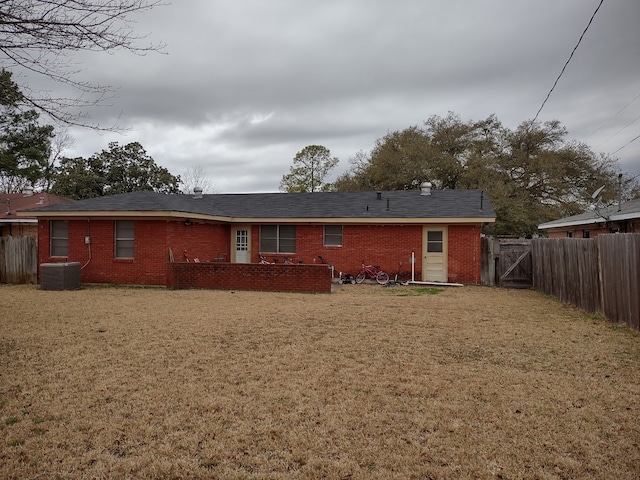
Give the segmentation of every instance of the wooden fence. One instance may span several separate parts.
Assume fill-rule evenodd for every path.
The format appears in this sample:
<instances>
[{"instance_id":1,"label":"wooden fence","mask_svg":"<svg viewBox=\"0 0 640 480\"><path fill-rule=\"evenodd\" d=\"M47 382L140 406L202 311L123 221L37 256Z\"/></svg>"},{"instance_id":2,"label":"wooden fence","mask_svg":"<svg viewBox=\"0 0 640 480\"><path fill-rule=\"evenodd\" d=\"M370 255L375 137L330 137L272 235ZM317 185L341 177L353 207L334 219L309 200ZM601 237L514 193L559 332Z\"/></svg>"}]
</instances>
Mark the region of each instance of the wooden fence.
<instances>
[{"instance_id":1,"label":"wooden fence","mask_svg":"<svg viewBox=\"0 0 640 480\"><path fill-rule=\"evenodd\" d=\"M536 239L532 241L533 287L554 296L564 302L573 304L588 312L602 314L611 321L624 322L636 329L640 329L640 234L607 234L598 236L593 239Z\"/></svg>"},{"instance_id":2,"label":"wooden fence","mask_svg":"<svg viewBox=\"0 0 640 480\"><path fill-rule=\"evenodd\" d=\"M530 288L532 285L531 240L523 239L499 239L492 237L481 237L481 284L487 286L493 286L497 285L507 288Z\"/></svg>"},{"instance_id":3,"label":"wooden fence","mask_svg":"<svg viewBox=\"0 0 640 480\"><path fill-rule=\"evenodd\" d=\"M37 283L37 246L35 237L25 236L5 236L0 238L0 283L12 283L16 284Z\"/></svg>"}]
</instances>

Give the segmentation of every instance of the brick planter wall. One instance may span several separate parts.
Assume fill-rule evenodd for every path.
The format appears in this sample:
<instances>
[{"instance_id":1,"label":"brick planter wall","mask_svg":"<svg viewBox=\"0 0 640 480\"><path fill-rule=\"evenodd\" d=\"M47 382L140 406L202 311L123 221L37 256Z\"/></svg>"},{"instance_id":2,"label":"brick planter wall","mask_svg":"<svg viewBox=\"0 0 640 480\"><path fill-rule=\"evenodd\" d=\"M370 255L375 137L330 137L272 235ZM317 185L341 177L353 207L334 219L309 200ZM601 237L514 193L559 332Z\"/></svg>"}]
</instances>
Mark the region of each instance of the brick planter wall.
<instances>
[{"instance_id":1,"label":"brick planter wall","mask_svg":"<svg viewBox=\"0 0 640 480\"><path fill-rule=\"evenodd\" d=\"M216 263L168 263L167 287L177 289L199 288L208 289L243 290L320 293L331 293L331 276L330 269L324 265L279 265Z\"/></svg>"}]
</instances>

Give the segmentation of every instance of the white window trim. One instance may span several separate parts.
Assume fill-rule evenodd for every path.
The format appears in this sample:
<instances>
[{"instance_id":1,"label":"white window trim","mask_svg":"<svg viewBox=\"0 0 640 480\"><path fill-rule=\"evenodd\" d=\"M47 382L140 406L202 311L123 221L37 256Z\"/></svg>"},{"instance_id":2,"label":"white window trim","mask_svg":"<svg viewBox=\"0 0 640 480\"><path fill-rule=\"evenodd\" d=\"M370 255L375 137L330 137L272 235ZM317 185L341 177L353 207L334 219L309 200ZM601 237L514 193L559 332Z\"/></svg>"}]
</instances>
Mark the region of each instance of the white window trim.
<instances>
[{"instance_id":1,"label":"white window trim","mask_svg":"<svg viewBox=\"0 0 640 480\"><path fill-rule=\"evenodd\" d=\"M131 220L116 220L114 224L114 257L117 259L131 259L135 258L135 222ZM118 226L119 222L131 222L133 226L133 237L119 237ZM131 248L134 253L130 256L123 256L119 255L119 244L123 242L131 242Z\"/></svg>"}]
</instances>

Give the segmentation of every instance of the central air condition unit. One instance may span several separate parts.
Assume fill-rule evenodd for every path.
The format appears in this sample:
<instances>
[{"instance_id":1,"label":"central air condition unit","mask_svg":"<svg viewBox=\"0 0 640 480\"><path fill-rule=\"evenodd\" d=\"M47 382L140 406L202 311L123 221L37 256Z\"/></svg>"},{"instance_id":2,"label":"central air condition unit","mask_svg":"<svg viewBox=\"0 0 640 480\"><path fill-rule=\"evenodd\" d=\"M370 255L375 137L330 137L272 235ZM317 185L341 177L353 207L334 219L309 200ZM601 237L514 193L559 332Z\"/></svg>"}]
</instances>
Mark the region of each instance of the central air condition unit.
<instances>
[{"instance_id":1,"label":"central air condition unit","mask_svg":"<svg viewBox=\"0 0 640 480\"><path fill-rule=\"evenodd\" d=\"M40 265L41 281L41 290L76 290L81 288L80 262L66 262L64 263L45 263Z\"/></svg>"}]
</instances>

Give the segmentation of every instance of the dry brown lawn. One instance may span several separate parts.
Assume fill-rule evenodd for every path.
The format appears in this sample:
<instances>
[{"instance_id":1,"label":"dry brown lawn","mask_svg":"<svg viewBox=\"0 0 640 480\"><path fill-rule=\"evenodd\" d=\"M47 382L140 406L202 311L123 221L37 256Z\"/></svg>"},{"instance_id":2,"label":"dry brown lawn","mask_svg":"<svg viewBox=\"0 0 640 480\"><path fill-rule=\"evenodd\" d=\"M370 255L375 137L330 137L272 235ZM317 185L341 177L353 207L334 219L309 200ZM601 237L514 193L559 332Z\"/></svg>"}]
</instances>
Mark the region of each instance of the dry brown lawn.
<instances>
[{"instance_id":1,"label":"dry brown lawn","mask_svg":"<svg viewBox=\"0 0 640 480\"><path fill-rule=\"evenodd\" d=\"M640 335L581 312L534 291L463 287L430 294L424 288L345 285L335 293L322 295L217 291L89 287L79 291L41 291L37 286L0 286L0 478L174 478L273 479L306 478L349 479L585 479L636 479L640 477Z\"/></svg>"}]
</instances>

